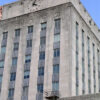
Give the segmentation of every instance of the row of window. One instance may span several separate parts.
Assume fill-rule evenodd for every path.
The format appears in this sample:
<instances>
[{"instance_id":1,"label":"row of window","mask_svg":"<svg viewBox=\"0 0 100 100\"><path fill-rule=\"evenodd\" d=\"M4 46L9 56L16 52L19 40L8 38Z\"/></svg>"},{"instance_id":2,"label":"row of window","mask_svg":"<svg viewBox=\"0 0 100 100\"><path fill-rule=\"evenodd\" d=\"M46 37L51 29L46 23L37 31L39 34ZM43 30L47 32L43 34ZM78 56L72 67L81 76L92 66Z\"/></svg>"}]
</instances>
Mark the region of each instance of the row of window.
<instances>
[{"instance_id":1,"label":"row of window","mask_svg":"<svg viewBox=\"0 0 100 100\"><path fill-rule=\"evenodd\" d=\"M43 67L38 67L38 77L43 76L44 78L44 70L45 66L41 66ZM39 93L43 93L44 84L42 82L41 84L37 84L37 90ZM41 34L46 33L47 23L45 22L46 23L42 23L41 26ZM46 45L46 36L42 36L41 38L40 36L40 46L43 47L41 46ZM40 50L39 56L39 60L45 60L45 51L41 52ZM45 62L44 61L44 63L45 63Z\"/></svg>"},{"instance_id":2,"label":"row of window","mask_svg":"<svg viewBox=\"0 0 100 100\"><path fill-rule=\"evenodd\" d=\"M55 20L55 29L54 33L55 31L54 36L54 43L59 42L60 44L60 31L61 21L62 20L59 19ZM59 91L59 78L58 81L54 80L54 82L52 79L52 91ZM58 75L58 79L59 77L59 64L55 64L57 65L53 65L53 76L56 75ZM60 57L60 48L56 48L55 50L54 48L54 57Z\"/></svg>"},{"instance_id":3,"label":"row of window","mask_svg":"<svg viewBox=\"0 0 100 100\"><path fill-rule=\"evenodd\" d=\"M79 25L76 21L76 95L78 95L79 91L78 93L79 89L79 31L78 33L79 29ZM87 63L88 69L88 93L91 93L91 61L90 63L91 59L90 57L91 57L90 43L90 39L87 35L87 53L86 51L87 55L87 61L88 65ZM84 35L84 31L83 29L81 35L82 33L82 92L84 95L85 91L85 50ZM95 56L95 45L93 42L92 46L93 50L92 48L93 56L93 73L94 87L94 93L96 93L96 67L95 69L96 65L95 66L96 62L94 61L96 61ZM98 69L100 69L100 61L99 57L100 57L99 51L97 48L97 54L98 58L97 56L98 61L97 59L98 63ZM100 76L99 78L100 74L100 71L98 71L98 75L99 83L100 83ZM99 85L99 91L100 89L100 84Z\"/></svg>"},{"instance_id":4,"label":"row of window","mask_svg":"<svg viewBox=\"0 0 100 100\"><path fill-rule=\"evenodd\" d=\"M55 33L54 38L54 43L57 42L61 41L60 40L60 35L59 31L55 30L56 35ZM42 67L38 69L38 74L39 76L44 75L44 67ZM12 66L17 66L17 62L18 58L17 57L13 57L12 60ZM40 40L40 45L45 45L46 43L46 37L41 37ZM25 63L30 63L31 61L31 55L26 55L25 59ZM60 49L55 49L54 52L54 57L56 57L60 56ZM11 73L10 80L11 81L15 81L16 77L16 73L14 72L15 73ZM14 46L13 51L18 51L19 47L19 43L14 43ZM40 57L39 58L40 60L44 60L45 58L45 52L40 52ZM29 75L30 71L24 71L24 79L29 78ZM15 32L15 37L19 37L20 35L20 29L16 29ZM14 89L9 89L9 92L8 97L9 97L13 96L14 92ZM32 40L27 40L27 47L32 47ZM29 26L28 29L28 33L32 33L33 31L33 26ZM58 30L59 28L59 20L56 20L55 22L55 26ZM46 30L46 23L44 23L43 25L42 23L41 30L44 31ZM55 71L53 71L54 73L59 72L59 70L57 66L58 65L56 65L53 70ZM40 92L44 91L43 90L43 85L39 84L38 83L38 88L39 86L38 91L40 87ZM5 33L7 32L3 33L3 39L6 39L8 35L8 34ZM2 47L2 54L4 52L5 54L5 51L6 47ZM3 68L4 66L4 61L0 61L0 63L2 66Z\"/></svg>"}]
</instances>

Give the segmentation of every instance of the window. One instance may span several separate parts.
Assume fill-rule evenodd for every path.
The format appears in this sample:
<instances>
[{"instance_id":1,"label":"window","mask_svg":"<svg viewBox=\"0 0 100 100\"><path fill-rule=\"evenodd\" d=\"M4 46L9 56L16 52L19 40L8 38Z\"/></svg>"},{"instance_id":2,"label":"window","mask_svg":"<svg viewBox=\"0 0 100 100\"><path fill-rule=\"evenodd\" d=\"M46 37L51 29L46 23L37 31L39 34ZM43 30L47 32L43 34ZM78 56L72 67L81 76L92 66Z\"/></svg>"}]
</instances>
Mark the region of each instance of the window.
<instances>
[{"instance_id":1,"label":"window","mask_svg":"<svg viewBox=\"0 0 100 100\"><path fill-rule=\"evenodd\" d=\"M46 30L47 24L46 22L45 22L41 24L41 30L43 30L41 31Z\"/></svg>"},{"instance_id":2,"label":"window","mask_svg":"<svg viewBox=\"0 0 100 100\"><path fill-rule=\"evenodd\" d=\"M55 32L56 34L60 34L60 19L55 19Z\"/></svg>"},{"instance_id":3,"label":"window","mask_svg":"<svg viewBox=\"0 0 100 100\"><path fill-rule=\"evenodd\" d=\"M17 51L19 48L19 43L14 43L14 51Z\"/></svg>"},{"instance_id":4,"label":"window","mask_svg":"<svg viewBox=\"0 0 100 100\"><path fill-rule=\"evenodd\" d=\"M6 46L2 46L1 49L1 53L4 54L5 54L6 50Z\"/></svg>"},{"instance_id":5,"label":"window","mask_svg":"<svg viewBox=\"0 0 100 100\"><path fill-rule=\"evenodd\" d=\"M54 49L54 57L59 57L60 55L60 49L58 48L56 49Z\"/></svg>"},{"instance_id":6,"label":"window","mask_svg":"<svg viewBox=\"0 0 100 100\"><path fill-rule=\"evenodd\" d=\"M58 65L54 65L53 68L53 74L58 74L59 72L59 63Z\"/></svg>"},{"instance_id":7,"label":"window","mask_svg":"<svg viewBox=\"0 0 100 100\"><path fill-rule=\"evenodd\" d=\"M45 58L45 52L40 52L39 60L40 58L40 60L44 60Z\"/></svg>"},{"instance_id":8,"label":"window","mask_svg":"<svg viewBox=\"0 0 100 100\"><path fill-rule=\"evenodd\" d=\"M59 91L59 82L53 82L52 85L52 90L55 91Z\"/></svg>"},{"instance_id":9,"label":"window","mask_svg":"<svg viewBox=\"0 0 100 100\"><path fill-rule=\"evenodd\" d=\"M4 66L4 60L1 60L0 63L0 68L3 68Z\"/></svg>"},{"instance_id":10,"label":"window","mask_svg":"<svg viewBox=\"0 0 100 100\"><path fill-rule=\"evenodd\" d=\"M17 57L13 58L12 59L12 66L16 66L17 64Z\"/></svg>"},{"instance_id":11,"label":"window","mask_svg":"<svg viewBox=\"0 0 100 100\"><path fill-rule=\"evenodd\" d=\"M3 32L3 39L7 39L8 32Z\"/></svg>"},{"instance_id":12,"label":"window","mask_svg":"<svg viewBox=\"0 0 100 100\"><path fill-rule=\"evenodd\" d=\"M38 67L38 76L43 76L44 74L44 67L40 67L39 69Z\"/></svg>"},{"instance_id":13,"label":"window","mask_svg":"<svg viewBox=\"0 0 100 100\"><path fill-rule=\"evenodd\" d=\"M40 40L40 45L45 45L46 41L46 37L41 37Z\"/></svg>"},{"instance_id":14,"label":"window","mask_svg":"<svg viewBox=\"0 0 100 100\"><path fill-rule=\"evenodd\" d=\"M2 82L2 75L0 75L0 85Z\"/></svg>"},{"instance_id":15,"label":"window","mask_svg":"<svg viewBox=\"0 0 100 100\"><path fill-rule=\"evenodd\" d=\"M15 81L16 77L16 73L11 73L10 81Z\"/></svg>"},{"instance_id":16,"label":"window","mask_svg":"<svg viewBox=\"0 0 100 100\"><path fill-rule=\"evenodd\" d=\"M26 55L25 59L25 63L30 63L31 61L31 53L30 55Z\"/></svg>"},{"instance_id":17,"label":"window","mask_svg":"<svg viewBox=\"0 0 100 100\"><path fill-rule=\"evenodd\" d=\"M54 37L54 43L59 42L60 42L60 34L55 34Z\"/></svg>"},{"instance_id":18,"label":"window","mask_svg":"<svg viewBox=\"0 0 100 100\"><path fill-rule=\"evenodd\" d=\"M43 93L43 84L38 84L37 87L37 91L41 93Z\"/></svg>"},{"instance_id":19,"label":"window","mask_svg":"<svg viewBox=\"0 0 100 100\"><path fill-rule=\"evenodd\" d=\"M27 48L30 47L32 47L32 40L27 40Z\"/></svg>"},{"instance_id":20,"label":"window","mask_svg":"<svg viewBox=\"0 0 100 100\"><path fill-rule=\"evenodd\" d=\"M29 87L28 86L24 86L23 89L23 96L28 96L28 89Z\"/></svg>"},{"instance_id":21,"label":"window","mask_svg":"<svg viewBox=\"0 0 100 100\"><path fill-rule=\"evenodd\" d=\"M30 77L29 74L30 76L30 71L25 71L24 74L24 79L26 79Z\"/></svg>"},{"instance_id":22,"label":"window","mask_svg":"<svg viewBox=\"0 0 100 100\"><path fill-rule=\"evenodd\" d=\"M28 26L28 33L33 33L33 26Z\"/></svg>"},{"instance_id":23,"label":"window","mask_svg":"<svg viewBox=\"0 0 100 100\"><path fill-rule=\"evenodd\" d=\"M19 37L20 35L20 29L16 29L15 32L15 37Z\"/></svg>"},{"instance_id":24,"label":"window","mask_svg":"<svg viewBox=\"0 0 100 100\"><path fill-rule=\"evenodd\" d=\"M9 90L8 97L13 97L14 95L14 88L10 89Z\"/></svg>"}]
</instances>

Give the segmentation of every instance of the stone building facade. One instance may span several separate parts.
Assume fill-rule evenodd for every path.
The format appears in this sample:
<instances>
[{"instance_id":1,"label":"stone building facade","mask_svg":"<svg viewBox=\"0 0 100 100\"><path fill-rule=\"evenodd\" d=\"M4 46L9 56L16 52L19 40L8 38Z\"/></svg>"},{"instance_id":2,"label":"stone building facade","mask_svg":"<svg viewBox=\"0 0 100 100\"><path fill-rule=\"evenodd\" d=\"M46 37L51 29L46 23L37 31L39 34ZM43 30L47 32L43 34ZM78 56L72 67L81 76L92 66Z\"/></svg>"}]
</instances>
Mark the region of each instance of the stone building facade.
<instances>
[{"instance_id":1,"label":"stone building facade","mask_svg":"<svg viewBox=\"0 0 100 100\"><path fill-rule=\"evenodd\" d=\"M100 31L79 0L22 0L9 4L3 6L2 13L2 18L0 22L0 100L46 100L45 97L50 98L55 97L62 98L66 97L82 95L98 93L100 92Z\"/></svg>"}]
</instances>

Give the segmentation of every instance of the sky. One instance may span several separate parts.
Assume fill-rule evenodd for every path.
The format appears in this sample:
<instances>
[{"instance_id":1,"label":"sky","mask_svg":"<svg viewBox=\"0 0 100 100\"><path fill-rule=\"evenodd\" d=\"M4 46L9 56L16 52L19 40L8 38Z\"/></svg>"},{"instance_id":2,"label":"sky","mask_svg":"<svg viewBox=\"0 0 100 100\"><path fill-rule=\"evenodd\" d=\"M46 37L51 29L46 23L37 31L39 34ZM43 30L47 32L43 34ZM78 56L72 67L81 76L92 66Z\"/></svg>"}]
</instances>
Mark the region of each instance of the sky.
<instances>
[{"instance_id":1,"label":"sky","mask_svg":"<svg viewBox=\"0 0 100 100\"><path fill-rule=\"evenodd\" d=\"M92 18L100 29L100 0L81 0L81 1L85 7ZM2 5L16 1L18 0L0 0L0 5Z\"/></svg>"}]
</instances>

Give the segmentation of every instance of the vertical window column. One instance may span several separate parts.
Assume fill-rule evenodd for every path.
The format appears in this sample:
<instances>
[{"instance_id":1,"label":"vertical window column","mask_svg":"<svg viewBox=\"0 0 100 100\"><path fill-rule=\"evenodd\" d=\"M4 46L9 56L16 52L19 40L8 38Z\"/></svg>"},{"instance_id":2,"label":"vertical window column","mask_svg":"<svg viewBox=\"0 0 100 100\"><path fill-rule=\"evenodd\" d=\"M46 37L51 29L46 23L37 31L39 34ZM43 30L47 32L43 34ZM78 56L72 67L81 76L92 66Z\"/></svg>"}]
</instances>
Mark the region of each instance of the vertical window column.
<instances>
[{"instance_id":1,"label":"vertical window column","mask_svg":"<svg viewBox=\"0 0 100 100\"><path fill-rule=\"evenodd\" d=\"M10 71L10 79L9 86L8 97L9 99L13 99L14 95L15 87L15 85L12 86L12 84L15 84L16 78L16 71L17 67L18 55L19 45L20 33L20 29L15 29L15 34L14 39L13 43L14 41L13 46L12 59L12 63Z\"/></svg>"},{"instance_id":2,"label":"vertical window column","mask_svg":"<svg viewBox=\"0 0 100 100\"><path fill-rule=\"evenodd\" d=\"M97 59L98 65L97 63L98 67L98 79L99 89L99 93L100 91L100 52L98 48L97 51Z\"/></svg>"},{"instance_id":3,"label":"vertical window column","mask_svg":"<svg viewBox=\"0 0 100 100\"><path fill-rule=\"evenodd\" d=\"M84 31L82 29L82 94L86 93L85 92L85 52L84 39Z\"/></svg>"},{"instance_id":4,"label":"vertical window column","mask_svg":"<svg viewBox=\"0 0 100 100\"><path fill-rule=\"evenodd\" d=\"M76 95L78 95L79 91L79 56L78 58L79 54L79 42L78 44L79 40L79 38L78 34L79 36L78 29L79 31L79 26L77 22L76 23Z\"/></svg>"},{"instance_id":5,"label":"vertical window column","mask_svg":"<svg viewBox=\"0 0 100 100\"><path fill-rule=\"evenodd\" d=\"M53 69L52 82L52 91L58 93L59 91L59 72L60 58L60 34L61 28L60 30L61 23L61 19L59 18L60 19L55 19L55 23L54 34L54 45L53 43L54 47L53 45L54 49L53 47L54 51L53 49L54 53L53 58L54 56L53 61L54 59L53 64ZM56 64L55 61L55 60L58 60Z\"/></svg>"},{"instance_id":6,"label":"vertical window column","mask_svg":"<svg viewBox=\"0 0 100 100\"><path fill-rule=\"evenodd\" d=\"M90 58L90 39L91 38L87 37L87 48L88 48L87 52L88 56L87 54L88 62L88 93L91 93L91 71Z\"/></svg>"},{"instance_id":7,"label":"vertical window column","mask_svg":"<svg viewBox=\"0 0 100 100\"><path fill-rule=\"evenodd\" d=\"M96 45L92 44L93 48L93 73L94 85L94 93L96 93L96 69L95 66L96 68L95 63L95 46Z\"/></svg>"},{"instance_id":8,"label":"vertical window column","mask_svg":"<svg viewBox=\"0 0 100 100\"><path fill-rule=\"evenodd\" d=\"M29 26L28 25L28 29L26 39L26 46L25 59L24 69L23 82L23 87L22 100L26 99L27 100L28 100L28 93L29 85L30 71L31 60L32 48L33 32L33 25ZM27 83L27 84L26 85L26 83Z\"/></svg>"},{"instance_id":9,"label":"vertical window column","mask_svg":"<svg viewBox=\"0 0 100 100\"><path fill-rule=\"evenodd\" d=\"M38 91L37 95L38 97L36 98L41 98L42 99L43 98L43 94L44 82L44 76L45 62L45 54L46 40L46 34L47 26L47 22L43 22L45 23L41 23L41 27L40 38L40 44L39 57L39 63L42 61L43 61L42 65L39 64L38 69L38 75L37 88L37 93ZM42 94L42 95L41 96L41 94Z\"/></svg>"},{"instance_id":10,"label":"vertical window column","mask_svg":"<svg viewBox=\"0 0 100 100\"><path fill-rule=\"evenodd\" d=\"M6 48L7 42L8 32L3 32L3 36L1 44L0 58L0 92L1 94L1 89L2 83L3 73L5 60Z\"/></svg>"}]
</instances>

